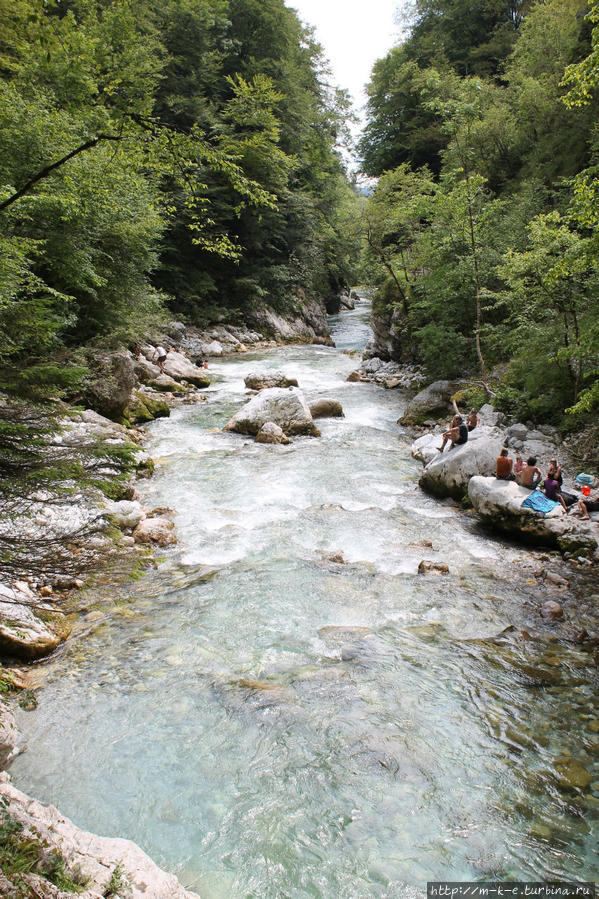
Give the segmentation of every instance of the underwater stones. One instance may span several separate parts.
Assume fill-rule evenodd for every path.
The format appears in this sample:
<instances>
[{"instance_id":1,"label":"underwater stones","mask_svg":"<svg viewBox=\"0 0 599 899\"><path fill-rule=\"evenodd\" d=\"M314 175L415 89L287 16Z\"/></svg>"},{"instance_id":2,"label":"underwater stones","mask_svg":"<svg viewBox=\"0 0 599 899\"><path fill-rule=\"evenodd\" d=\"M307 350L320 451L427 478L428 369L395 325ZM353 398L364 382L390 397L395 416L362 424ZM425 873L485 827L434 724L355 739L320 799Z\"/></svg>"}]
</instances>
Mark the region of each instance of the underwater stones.
<instances>
[{"instance_id":1,"label":"underwater stones","mask_svg":"<svg viewBox=\"0 0 599 899\"><path fill-rule=\"evenodd\" d=\"M593 776L584 766L581 762L570 757L566 757L555 760L554 764L555 772L559 786L563 789L576 791L587 789L593 780Z\"/></svg>"},{"instance_id":2,"label":"underwater stones","mask_svg":"<svg viewBox=\"0 0 599 899\"><path fill-rule=\"evenodd\" d=\"M154 518L147 518L141 521L134 530L133 535L136 543L148 544L152 543L162 547L174 544L178 541L173 531L174 529L174 523L166 518L160 517Z\"/></svg>"},{"instance_id":3,"label":"underwater stones","mask_svg":"<svg viewBox=\"0 0 599 899\"><path fill-rule=\"evenodd\" d=\"M233 431L243 434L256 435L266 422L273 422L279 426L287 436L302 435L321 436L314 423L303 393L297 387L285 388L266 388L255 396L231 418L224 428L225 431Z\"/></svg>"},{"instance_id":4,"label":"underwater stones","mask_svg":"<svg viewBox=\"0 0 599 899\"><path fill-rule=\"evenodd\" d=\"M450 573L447 564L428 560L420 560L418 567L418 574L426 574L445 575Z\"/></svg>"},{"instance_id":5,"label":"underwater stones","mask_svg":"<svg viewBox=\"0 0 599 899\"><path fill-rule=\"evenodd\" d=\"M540 612L542 617L551 620L561 620L564 616L562 606L557 602L549 600L544 603Z\"/></svg>"},{"instance_id":6,"label":"underwater stones","mask_svg":"<svg viewBox=\"0 0 599 899\"><path fill-rule=\"evenodd\" d=\"M347 644L351 641L355 641L364 639L374 634L371 628L364 626L343 625L339 626L333 625L327 625L318 629L318 633L321 638L328 642L339 643L339 642Z\"/></svg>"},{"instance_id":7,"label":"underwater stones","mask_svg":"<svg viewBox=\"0 0 599 899\"><path fill-rule=\"evenodd\" d=\"M38 597L24 584L10 588L0 583L0 650L9 655L25 659L34 659L39 658L53 651L67 637L70 630L63 621L59 623L57 611L49 604L45 604L43 613L45 620L38 616L37 606L43 601Z\"/></svg>"},{"instance_id":8,"label":"underwater stones","mask_svg":"<svg viewBox=\"0 0 599 899\"><path fill-rule=\"evenodd\" d=\"M335 417L345 417L341 403L335 400L323 398L311 404L309 408L312 418Z\"/></svg>"},{"instance_id":9,"label":"underwater stones","mask_svg":"<svg viewBox=\"0 0 599 899\"><path fill-rule=\"evenodd\" d=\"M253 390L259 391L263 389L279 387L286 388L293 386L298 387L297 379L287 377L281 372L277 371L269 372L253 372L247 375L244 380L246 388Z\"/></svg>"},{"instance_id":10,"label":"underwater stones","mask_svg":"<svg viewBox=\"0 0 599 899\"><path fill-rule=\"evenodd\" d=\"M258 432L255 439L257 443L266 444L281 444L286 445L292 442L278 425L271 421L265 423Z\"/></svg>"}]
</instances>

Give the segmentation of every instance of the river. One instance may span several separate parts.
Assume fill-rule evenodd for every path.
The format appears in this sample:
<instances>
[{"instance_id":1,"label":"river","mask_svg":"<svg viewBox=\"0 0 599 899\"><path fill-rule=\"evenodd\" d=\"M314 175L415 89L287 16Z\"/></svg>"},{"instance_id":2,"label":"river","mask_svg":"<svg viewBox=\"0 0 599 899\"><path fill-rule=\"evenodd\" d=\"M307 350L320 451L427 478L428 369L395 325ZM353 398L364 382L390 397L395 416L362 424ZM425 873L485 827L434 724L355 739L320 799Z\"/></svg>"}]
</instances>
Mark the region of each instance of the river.
<instances>
[{"instance_id":1,"label":"river","mask_svg":"<svg viewBox=\"0 0 599 899\"><path fill-rule=\"evenodd\" d=\"M599 878L599 710L596 663L586 651L555 642L537 614L529 551L490 537L453 503L426 497L417 488L418 469L396 423L406 399L399 391L345 380L358 361L345 351L361 349L369 336L367 305L331 319L336 347L286 347L225 358L211 364L212 383L206 404L182 407L149 426L148 450L158 464L153 480L141 483L144 504L176 508L179 546L166 552L156 570L133 582L97 589L100 612L90 616L87 633L43 666L45 681L38 709L19 716L30 747L11 766L14 783L96 833L129 837L205 899L312 897L352 899L423 895L428 880ZM325 395L342 401L346 418L321 420L322 438L297 438L289 447L265 446L219 429L245 400L243 376L255 369L277 369L297 378L309 401ZM445 562L449 575L417 574L422 558Z\"/></svg>"}]
</instances>

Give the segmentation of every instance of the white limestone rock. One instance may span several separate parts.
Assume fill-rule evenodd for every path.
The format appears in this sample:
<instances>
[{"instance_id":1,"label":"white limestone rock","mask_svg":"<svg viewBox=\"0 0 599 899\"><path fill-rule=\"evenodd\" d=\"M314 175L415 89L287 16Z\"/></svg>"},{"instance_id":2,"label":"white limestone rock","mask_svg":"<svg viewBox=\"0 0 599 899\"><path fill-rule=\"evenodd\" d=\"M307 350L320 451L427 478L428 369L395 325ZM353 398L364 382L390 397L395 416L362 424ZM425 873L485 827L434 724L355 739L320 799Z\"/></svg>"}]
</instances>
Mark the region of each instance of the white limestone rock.
<instances>
[{"instance_id":1,"label":"white limestone rock","mask_svg":"<svg viewBox=\"0 0 599 899\"><path fill-rule=\"evenodd\" d=\"M0 797L7 802L10 816L21 824L25 833L29 833L49 851L58 850L65 860L67 869L71 872L77 871L86 882L85 890L77 895L82 899L102 899L115 868L120 865L124 881L128 886L126 894L130 899L199 899L198 895L184 889L175 876L162 870L134 843L125 839L100 837L79 828L54 807L31 798L18 790L10 783L9 776L5 773L0 776ZM40 894L67 897L63 892ZM36 877L36 886L48 883Z\"/></svg>"},{"instance_id":2,"label":"white limestone rock","mask_svg":"<svg viewBox=\"0 0 599 899\"><path fill-rule=\"evenodd\" d=\"M120 500L122 501L111 502L107 504L107 513L115 524L120 528L135 528L139 523L145 519L146 515L141 505L138 501Z\"/></svg>"},{"instance_id":3,"label":"white limestone rock","mask_svg":"<svg viewBox=\"0 0 599 899\"><path fill-rule=\"evenodd\" d=\"M419 481L421 487L434 495L444 497L451 496L460 499L467 493L469 480L476 475L495 475L496 461L504 442L503 432L498 429L479 426L470 433L467 443L448 450L448 444L443 453L437 453L436 457L427 463Z\"/></svg>"},{"instance_id":4,"label":"white limestone rock","mask_svg":"<svg viewBox=\"0 0 599 899\"><path fill-rule=\"evenodd\" d=\"M321 436L315 425L303 394L297 387L285 388L266 388L255 396L231 418L223 430L254 435L268 422L273 422L279 426L287 436L298 435Z\"/></svg>"},{"instance_id":5,"label":"white limestone rock","mask_svg":"<svg viewBox=\"0 0 599 899\"><path fill-rule=\"evenodd\" d=\"M286 388L293 386L298 387L298 381L294 378L289 378L279 371L268 371L258 372L250 372L244 379L246 388L258 391L275 387Z\"/></svg>"},{"instance_id":6,"label":"white limestone rock","mask_svg":"<svg viewBox=\"0 0 599 899\"><path fill-rule=\"evenodd\" d=\"M12 758L18 751L17 746L20 736L15 721L13 712L9 704L0 700L0 770L5 768Z\"/></svg>"},{"instance_id":7,"label":"white limestone rock","mask_svg":"<svg viewBox=\"0 0 599 899\"><path fill-rule=\"evenodd\" d=\"M211 382L205 371L192 363L182 354L177 352L171 351L167 356L164 366L164 371L167 375L175 380L185 380L194 385L200 387L205 387L209 386Z\"/></svg>"},{"instance_id":8,"label":"white limestone rock","mask_svg":"<svg viewBox=\"0 0 599 899\"><path fill-rule=\"evenodd\" d=\"M597 548L597 528L593 523L582 520L572 515L566 515L559 504L552 511L544 515L527 508L522 508L522 503L531 491L518 485L514 482L499 480L494 477L475 476L469 481L468 494L474 508L483 520L501 532L517 536L527 542L540 545L556 546L562 550L578 554L594 554Z\"/></svg>"}]
</instances>

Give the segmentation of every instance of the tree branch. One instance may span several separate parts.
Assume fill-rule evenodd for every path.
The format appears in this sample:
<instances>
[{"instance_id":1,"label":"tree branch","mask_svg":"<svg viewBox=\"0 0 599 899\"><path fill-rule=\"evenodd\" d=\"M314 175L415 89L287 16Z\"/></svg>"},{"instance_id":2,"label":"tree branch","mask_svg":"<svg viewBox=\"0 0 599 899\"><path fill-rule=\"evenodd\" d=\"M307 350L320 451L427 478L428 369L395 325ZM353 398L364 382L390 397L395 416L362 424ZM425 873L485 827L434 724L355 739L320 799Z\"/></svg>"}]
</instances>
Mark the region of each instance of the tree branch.
<instances>
[{"instance_id":1,"label":"tree branch","mask_svg":"<svg viewBox=\"0 0 599 899\"><path fill-rule=\"evenodd\" d=\"M100 134L95 137L83 143L60 159L42 169L17 191L5 200L0 203L0 211L4 210L30 191L35 184L47 177L53 172L81 153L86 151L94 147L102 141L117 141L121 140L121 136L106 134Z\"/></svg>"}]
</instances>

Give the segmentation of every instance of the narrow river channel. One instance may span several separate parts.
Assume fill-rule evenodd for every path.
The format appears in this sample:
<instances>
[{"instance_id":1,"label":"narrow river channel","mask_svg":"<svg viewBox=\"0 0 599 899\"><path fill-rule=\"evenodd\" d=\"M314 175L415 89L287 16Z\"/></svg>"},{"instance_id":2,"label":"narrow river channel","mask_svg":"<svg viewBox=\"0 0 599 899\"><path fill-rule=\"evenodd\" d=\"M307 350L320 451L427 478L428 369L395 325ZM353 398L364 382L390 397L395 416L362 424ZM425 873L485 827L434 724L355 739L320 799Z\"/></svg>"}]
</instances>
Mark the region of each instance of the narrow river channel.
<instances>
[{"instance_id":1,"label":"narrow river channel","mask_svg":"<svg viewBox=\"0 0 599 899\"><path fill-rule=\"evenodd\" d=\"M527 603L535 596L527 550L491 538L454 504L427 498L417 487L418 469L396 423L406 399L399 391L345 380L358 361L343 350L361 349L368 338L368 306L331 319L336 349L316 346L284 347L213 362L206 404L182 407L149 427L148 452L158 461L155 477L141 486L144 504L176 508L179 545L140 581L110 588L106 615L90 623L90 631L47 665L38 710L19 716L30 747L11 767L15 786L56 805L79 825L96 833L129 837L205 899L351 898L421 896L428 880L597 879L599 875L599 708L596 664L587 651L557 643ZM321 420L321 439L298 438L288 447L258 446L251 439L218 430L245 400L243 377L264 367L296 376L309 401L325 396L341 400L346 418ZM445 562L449 575L418 575L422 558Z\"/></svg>"}]
</instances>

